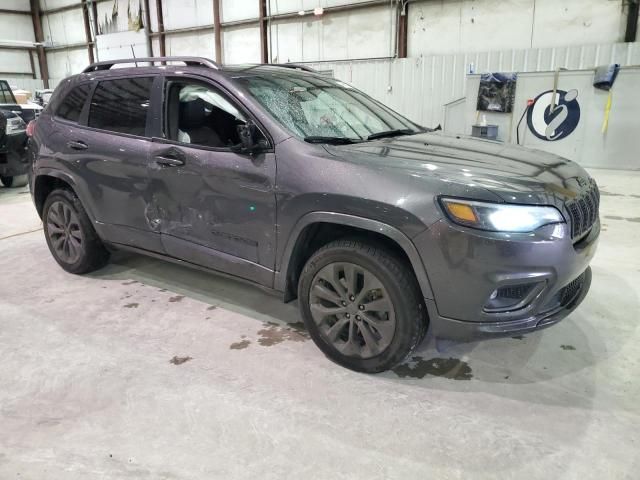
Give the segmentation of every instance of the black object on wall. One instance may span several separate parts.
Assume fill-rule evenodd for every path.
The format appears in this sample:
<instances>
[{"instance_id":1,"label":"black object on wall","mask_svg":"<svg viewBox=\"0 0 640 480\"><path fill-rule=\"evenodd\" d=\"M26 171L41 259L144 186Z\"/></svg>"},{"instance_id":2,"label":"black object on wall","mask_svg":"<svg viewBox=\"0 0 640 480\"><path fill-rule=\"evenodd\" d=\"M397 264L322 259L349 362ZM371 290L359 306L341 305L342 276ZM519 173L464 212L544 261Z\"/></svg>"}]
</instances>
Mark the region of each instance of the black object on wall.
<instances>
[{"instance_id":1,"label":"black object on wall","mask_svg":"<svg viewBox=\"0 0 640 480\"><path fill-rule=\"evenodd\" d=\"M482 111L488 111L506 113L512 112L514 102L517 73L488 73L481 76L478 95L477 110Z\"/></svg>"}]
</instances>

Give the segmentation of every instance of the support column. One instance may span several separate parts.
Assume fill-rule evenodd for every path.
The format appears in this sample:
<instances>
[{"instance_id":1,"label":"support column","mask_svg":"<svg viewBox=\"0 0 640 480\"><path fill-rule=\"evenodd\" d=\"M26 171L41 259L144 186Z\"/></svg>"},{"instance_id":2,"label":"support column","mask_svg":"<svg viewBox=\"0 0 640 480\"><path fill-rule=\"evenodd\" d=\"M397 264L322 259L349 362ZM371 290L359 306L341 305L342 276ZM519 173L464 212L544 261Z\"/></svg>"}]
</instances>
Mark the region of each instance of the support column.
<instances>
[{"instance_id":1,"label":"support column","mask_svg":"<svg viewBox=\"0 0 640 480\"><path fill-rule=\"evenodd\" d=\"M267 7L267 0L259 0L259 11L260 33L261 61L261 63L269 63L269 55L268 34L267 30L268 26Z\"/></svg>"},{"instance_id":2,"label":"support column","mask_svg":"<svg viewBox=\"0 0 640 480\"><path fill-rule=\"evenodd\" d=\"M40 72L43 82L45 88L49 89L49 74L46 53L43 45L44 39L41 20L41 14L39 0L30 0L31 13L33 24L36 42L40 44L36 48L38 57Z\"/></svg>"},{"instance_id":3,"label":"support column","mask_svg":"<svg viewBox=\"0 0 640 480\"><path fill-rule=\"evenodd\" d=\"M89 62L91 64L95 62L94 53L94 49L93 51L94 44L91 32L91 28L90 24L88 7L87 0L82 0L82 10L84 26L85 34L87 45L88 50Z\"/></svg>"},{"instance_id":4,"label":"support column","mask_svg":"<svg viewBox=\"0 0 640 480\"><path fill-rule=\"evenodd\" d=\"M222 63L222 39L220 11L220 0L213 0L214 26L215 50L215 59L218 64Z\"/></svg>"},{"instance_id":5,"label":"support column","mask_svg":"<svg viewBox=\"0 0 640 480\"><path fill-rule=\"evenodd\" d=\"M407 48L408 42L407 38L408 26L408 12L409 6L408 2L401 2L399 5L400 10L399 14L397 32L398 58L407 58Z\"/></svg>"},{"instance_id":6,"label":"support column","mask_svg":"<svg viewBox=\"0 0 640 480\"><path fill-rule=\"evenodd\" d=\"M165 33L162 7L162 0L156 0L156 5L158 25L158 34L160 56L165 58L166 54Z\"/></svg>"}]
</instances>

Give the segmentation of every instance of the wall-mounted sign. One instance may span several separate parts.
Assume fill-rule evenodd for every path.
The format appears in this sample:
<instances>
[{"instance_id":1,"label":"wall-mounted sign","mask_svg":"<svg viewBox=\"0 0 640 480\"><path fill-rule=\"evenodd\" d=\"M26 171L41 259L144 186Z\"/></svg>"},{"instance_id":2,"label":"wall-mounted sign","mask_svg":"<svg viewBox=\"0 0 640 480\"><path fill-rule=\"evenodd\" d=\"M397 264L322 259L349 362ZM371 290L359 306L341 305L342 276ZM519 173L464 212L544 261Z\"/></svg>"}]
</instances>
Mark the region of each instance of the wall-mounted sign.
<instances>
[{"instance_id":1,"label":"wall-mounted sign","mask_svg":"<svg viewBox=\"0 0 640 480\"><path fill-rule=\"evenodd\" d=\"M552 103L554 92L550 90L542 93L536 97L533 104L529 107L527 115L527 123L530 130L537 138L547 141L555 141L563 139L572 133L578 125L580 118L580 107L577 99L578 95L578 91L574 89L569 91L557 90L555 94L555 105L552 110Z\"/></svg>"}]
</instances>

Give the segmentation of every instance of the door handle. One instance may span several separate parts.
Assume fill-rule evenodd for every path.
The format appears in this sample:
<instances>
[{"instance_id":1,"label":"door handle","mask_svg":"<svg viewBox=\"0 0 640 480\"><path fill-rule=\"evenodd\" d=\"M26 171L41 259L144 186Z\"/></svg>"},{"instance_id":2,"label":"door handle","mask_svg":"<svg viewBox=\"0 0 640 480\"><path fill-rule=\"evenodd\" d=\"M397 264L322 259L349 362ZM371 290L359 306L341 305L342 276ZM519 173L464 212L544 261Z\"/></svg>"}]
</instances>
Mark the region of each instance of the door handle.
<instances>
[{"instance_id":1,"label":"door handle","mask_svg":"<svg viewBox=\"0 0 640 480\"><path fill-rule=\"evenodd\" d=\"M88 149L88 145L85 143L81 141L71 141L67 143L67 147L71 149L78 150L84 150Z\"/></svg>"},{"instance_id":2,"label":"door handle","mask_svg":"<svg viewBox=\"0 0 640 480\"><path fill-rule=\"evenodd\" d=\"M178 158L174 156L154 156L155 160L158 165L165 167L172 167L183 166L185 163L184 159Z\"/></svg>"}]
</instances>

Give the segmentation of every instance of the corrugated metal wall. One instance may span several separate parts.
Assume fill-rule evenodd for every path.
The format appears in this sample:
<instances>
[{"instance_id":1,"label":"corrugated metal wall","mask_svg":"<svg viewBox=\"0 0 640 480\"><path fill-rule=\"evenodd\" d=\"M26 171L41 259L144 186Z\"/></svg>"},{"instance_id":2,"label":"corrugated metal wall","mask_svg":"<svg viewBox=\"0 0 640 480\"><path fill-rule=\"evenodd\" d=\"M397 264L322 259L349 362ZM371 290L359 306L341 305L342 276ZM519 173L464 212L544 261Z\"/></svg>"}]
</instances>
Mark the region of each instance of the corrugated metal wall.
<instances>
[{"instance_id":1,"label":"corrugated metal wall","mask_svg":"<svg viewBox=\"0 0 640 480\"><path fill-rule=\"evenodd\" d=\"M427 126L435 126L444 121L444 105L466 95L465 75L472 69L475 73L492 72L533 72L554 70L558 68L585 69L609 63L618 63L623 66L640 65L640 43L619 43L612 44L517 50L505 50L494 52L481 52L470 54L433 55L414 58L312 63L307 65L322 71L332 71L335 77L350 83L420 124Z\"/></svg>"}]
</instances>

